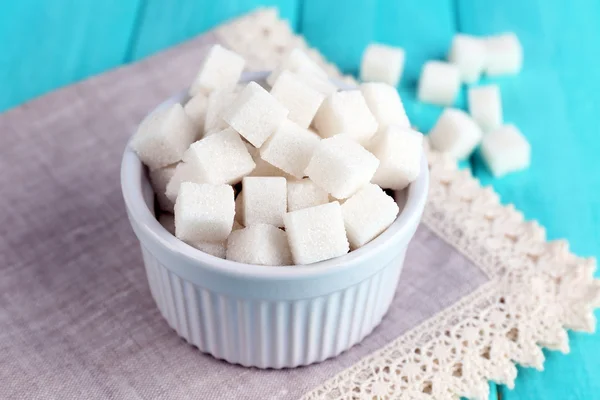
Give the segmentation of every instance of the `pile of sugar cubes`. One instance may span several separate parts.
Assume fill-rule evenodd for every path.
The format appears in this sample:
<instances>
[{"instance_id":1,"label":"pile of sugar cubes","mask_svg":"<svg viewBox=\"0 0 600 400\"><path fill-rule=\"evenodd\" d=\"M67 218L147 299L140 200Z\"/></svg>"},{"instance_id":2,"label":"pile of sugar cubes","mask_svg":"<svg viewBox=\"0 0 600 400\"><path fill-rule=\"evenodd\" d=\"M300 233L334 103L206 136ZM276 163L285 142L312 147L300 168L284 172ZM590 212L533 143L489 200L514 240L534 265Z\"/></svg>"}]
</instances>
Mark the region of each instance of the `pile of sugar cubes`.
<instances>
[{"instance_id":1,"label":"pile of sugar cubes","mask_svg":"<svg viewBox=\"0 0 600 400\"><path fill-rule=\"evenodd\" d=\"M149 176L162 212L159 218L161 224L183 242L214 256L243 263L262 265L290 265L309 264L341 256L370 242L390 226L399 214L398 204L384 189L403 190L420 175L423 152L423 135L411 128L399 95L393 86L382 82L366 83L353 90L339 91L321 68L299 49L292 50L264 82L239 83L246 62L238 54L217 45L212 47L189 91L190 99L184 104L175 104L146 118L129 144L149 170Z\"/></svg>"},{"instance_id":2,"label":"pile of sugar cubes","mask_svg":"<svg viewBox=\"0 0 600 400\"><path fill-rule=\"evenodd\" d=\"M466 159L480 146L480 153L488 168L494 176L500 176L527 168L530 163L531 148L529 143L516 126L503 123L501 93L497 84L475 85L484 74L490 77L505 75L514 75L520 72L523 62L523 49L517 36L513 32L485 37L478 37L458 33L453 39L448 56L448 62L434 60L426 62L422 69L417 91L419 101L447 107L429 134L429 142L434 149L448 154L459 160ZM396 86L400 80L403 70L405 55L403 49L379 44L370 44L364 52L361 67L361 80L366 81L377 81ZM469 113L453 107L463 82L468 85L467 96Z\"/></svg>"}]
</instances>

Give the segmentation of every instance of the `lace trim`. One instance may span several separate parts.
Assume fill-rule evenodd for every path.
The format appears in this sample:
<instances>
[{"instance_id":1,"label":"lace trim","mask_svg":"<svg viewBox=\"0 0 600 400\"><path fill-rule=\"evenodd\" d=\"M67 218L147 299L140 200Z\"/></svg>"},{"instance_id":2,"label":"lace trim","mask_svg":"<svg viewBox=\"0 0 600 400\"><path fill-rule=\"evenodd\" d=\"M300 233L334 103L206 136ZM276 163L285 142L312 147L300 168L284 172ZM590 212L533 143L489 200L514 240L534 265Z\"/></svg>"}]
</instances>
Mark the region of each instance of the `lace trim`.
<instances>
[{"instance_id":1,"label":"lace trim","mask_svg":"<svg viewBox=\"0 0 600 400\"><path fill-rule=\"evenodd\" d=\"M488 399L489 380L512 387L517 373L515 364L542 369L544 360L542 347L567 353L569 349L566 329L592 332L595 326L594 309L600 305L600 281L594 279L595 259L578 257L570 252L566 241L547 242L544 228L533 221L525 221L523 215L511 205L503 207L493 189L482 187L469 171L459 170L453 161L439 153L428 151L430 174L430 194L422 222L479 266L491 280L477 290L305 395L304 399L350 399L373 398L424 399L455 399L461 396L476 399ZM303 39L293 34L288 24L277 17L276 10L266 9L229 23L217 31L224 43L247 57L251 68L261 69L272 68L290 48L300 46L333 76L340 76L340 72L316 51L309 48ZM260 49L256 49L256 38L262 36Z\"/></svg>"}]
</instances>

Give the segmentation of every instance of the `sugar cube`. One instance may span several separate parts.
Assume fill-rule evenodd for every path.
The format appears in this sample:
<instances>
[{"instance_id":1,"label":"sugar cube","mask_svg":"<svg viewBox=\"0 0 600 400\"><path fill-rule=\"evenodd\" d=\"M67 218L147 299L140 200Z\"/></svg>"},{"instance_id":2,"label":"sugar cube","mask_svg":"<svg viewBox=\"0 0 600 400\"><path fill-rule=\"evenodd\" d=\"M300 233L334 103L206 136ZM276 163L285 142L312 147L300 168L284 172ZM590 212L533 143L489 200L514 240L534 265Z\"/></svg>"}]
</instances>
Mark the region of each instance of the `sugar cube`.
<instances>
[{"instance_id":1,"label":"sugar cube","mask_svg":"<svg viewBox=\"0 0 600 400\"><path fill-rule=\"evenodd\" d=\"M156 196L160 209L166 211L173 212L174 203L166 196L166 187L173 176L175 172L177 164L173 164L168 166L150 171L149 176L151 185Z\"/></svg>"},{"instance_id":2,"label":"sugar cube","mask_svg":"<svg viewBox=\"0 0 600 400\"><path fill-rule=\"evenodd\" d=\"M312 88L320 93L324 96L327 96L337 91L338 87L331 82L328 77L307 73L304 71L295 71L297 77L306 85Z\"/></svg>"},{"instance_id":3,"label":"sugar cube","mask_svg":"<svg viewBox=\"0 0 600 400\"><path fill-rule=\"evenodd\" d=\"M514 125L505 125L485 135L484 136L481 145L481 154L487 166L494 176L499 177L509 173L525 169L530 165L531 147L528 141Z\"/></svg>"},{"instance_id":4,"label":"sugar cube","mask_svg":"<svg viewBox=\"0 0 600 400\"><path fill-rule=\"evenodd\" d=\"M486 60L485 71L487 75L492 76L517 74L521 70L523 61L523 49L517 36L513 33L505 33L485 38L486 55Z\"/></svg>"},{"instance_id":5,"label":"sugar cube","mask_svg":"<svg viewBox=\"0 0 600 400\"><path fill-rule=\"evenodd\" d=\"M396 88L385 83L372 82L374 83L365 83L361 85L361 91L370 110L377 121L379 129L383 129L392 124L407 128L410 128L410 123L399 95Z\"/></svg>"},{"instance_id":6,"label":"sugar cube","mask_svg":"<svg viewBox=\"0 0 600 400\"><path fill-rule=\"evenodd\" d=\"M221 90L217 90L213 92L208 96L204 127L204 135L205 137L220 131L228 127L227 123L222 118L222 111L233 102L237 95L238 94L230 89L223 89Z\"/></svg>"},{"instance_id":7,"label":"sugar cube","mask_svg":"<svg viewBox=\"0 0 600 400\"><path fill-rule=\"evenodd\" d=\"M468 93L468 105L469 111L472 117L479 125L484 132L490 131L501 126L503 118L502 113L501 95L498 85L493 84L469 88Z\"/></svg>"},{"instance_id":8,"label":"sugar cube","mask_svg":"<svg viewBox=\"0 0 600 400\"><path fill-rule=\"evenodd\" d=\"M227 241L227 250L226 255L228 260L249 264L279 266L292 264L292 258L287 238L286 232L271 225L265 224L257 224L232 232Z\"/></svg>"},{"instance_id":9,"label":"sugar cube","mask_svg":"<svg viewBox=\"0 0 600 400\"><path fill-rule=\"evenodd\" d=\"M403 72L405 57L405 53L402 48L383 45L381 44L370 44L365 50L363 54L360 69L360 77L362 81L383 82L395 87L398 85Z\"/></svg>"},{"instance_id":10,"label":"sugar cube","mask_svg":"<svg viewBox=\"0 0 600 400\"><path fill-rule=\"evenodd\" d=\"M189 244L197 249L214 256L220 258L225 259L226 255L227 241L221 241L219 242L197 242Z\"/></svg>"},{"instance_id":11,"label":"sugar cube","mask_svg":"<svg viewBox=\"0 0 600 400\"><path fill-rule=\"evenodd\" d=\"M326 79L328 75L304 52L298 48L294 48L274 70L266 79L267 83L271 86L273 86L281 73L286 70L306 76L307 75L312 75Z\"/></svg>"},{"instance_id":12,"label":"sugar cube","mask_svg":"<svg viewBox=\"0 0 600 400\"><path fill-rule=\"evenodd\" d=\"M285 214L284 219L286 232L288 236L288 240L295 264L309 264L337 257L348 253L349 246L345 230L341 207L337 201L325 204L298 210Z\"/></svg>"},{"instance_id":13,"label":"sugar cube","mask_svg":"<svg viewBox=\"0 0 600 400\"><path fill-rule=\"evenodd\" d=\"M175 205L175 218L176 236L186 243L209 242L218 242L226 240L232 229L235 211L234 196L233 188L229 185L198 184L189 182L182 182Z\"/></svg>"},{"instance_id":14,"label":"sugar cube","mask_svg":"<svg viewBox=\"0 0 600 400\"><path fill-rule=\"evenodd\" d=\"M199 93L207 94L216 89L221 89L234 86L239 80L244 68L245 60L238 54L219 45L214 45L208 53L196 77L189 90L190 95L194 96Z\"/></svg>"},{"instance_id":15,"label":"sugar cube","mask_svg":"<svg viewBox=\"0 0 600 400\"><path fill-rule=\"evenodd\" d=\"M305 173L312 181L337 199L342 199L350 197L362 186L370 182L379 165L379 160L357 143L343 135L338 135L331 138L321 140L314 152Z\"/></svg>"},{"instance_id":16,"label":"sugar cube","mask_svg":"<svg viewBox=\"0 0 600 400\"><path fill-rule=\"evenodd\" d=\"M176 167L172 177L167 184L165 190L165 197L173 204L175 203L181 183L185 182L202 183L208 183L204 174L196 169L192 168L189 164L182 162L176 165Z\"/></svg>"},{"instance_id":17,"label":"sugar cube","mask_svg":"<svg viewBox=\"0 0 600 400\"><path fill-rule=\"evenodd\" d=\"M255 168L255 164L242 140L236 131L228 127L222 131L205 138L192 144L184 155L184 161L190 165L197 173L205 178L207 183L218 184L226 183L233 184L238 182Z\"/></svg>"},{"instance_id":18,"label":"sugar cube","mask_svg":"<svg viewBox=\"0 0 600 400\"><path fill-rule=\"evenodd\" d=\"M418 177L421 171L421 161L423 153L423 135L419 132L415 131L410 128L403 128L395 125L391 125L387 128L379 131L370 142L367 148L370 152L378 158L380 162L376 172L371 181L383 188L396 190L400 190L406 187Z\"/></svg>"},{"instance_id":19,"label":"sugar cube","mask_svg":"<svg viewBox=\"0 0 600 400\"><path fill-rule=\"evenodd\" d=\"M161 225L170 233L175 236L175 222L174 217L172 214L166 213L161 213L159 216L158 220Z\"/></svg>"},{"instance_id":20,"label":"sugar cube","mask_svg":"<svg viewBox=\"0 0 600 400\"><path fill-rule=\"evenodd\" d=\"M286 179L282 177L244 177L242 184L243 188L242 193L243 197L244 217L244 225L247 227L254 224L268 224L280 227L283 226L283 216L286 212L287 208L287 194Z\"/></svg>"},{"instance_id":21,"label":"sugar cube","mask_svg":"<svg viewBox=\"0 0 600 400\"><path fill-rule=\"evenodd\" d=\"M287 71L283 71L276 80L271 90L273 97L289 110L288 119L294 122L304 128L308 128L324 98L323 94L307 85L294 73Z\"/></svg>"},{"instance_id":22,"label":"sugar cube","mask_svg":"<svg viewBox=\"0 0 600 400\"><path fill-rule=\"evenodd\" d=\"M470 155L480 142L482 137L482 132L480 128L470 116L460 109L446 108L443 112L429 134L429 141L432 147L440 152L444 152L457 159L461 160L470 156Z\"/></svg>"},{"instance_id":23,"label":"sugar cube","mask_svg":"<svg viewBox=\"0 0 600 400\"><path fill-rule=\"evenodd\" d=\"M439 61L428 61L423 67L419 81L418 88L418 99L423 102L440 105L451 106L455 101L460 89L460 73L457 65Z\"/></svg>"},{"instance_id":24,"label":"sugar cube","mask_svg":"<svg viewBox=\"0 0 600 400\"><path fill-rule=\"evenodd\" d=\"M479 80L485 66L486 60L486 48L484 40L474 36L463 34L456 34L453 39L448 59L452 64L456 65L459 70L462 81L466 83L473 83Z\"/></svg>"},{"instance_id":25,"label":"sugar cube","mask_svg":"<svg viewBox=\"0 0 600 400\"><path fill-rule=\"evenodd\" d=\"M201 93L191 98L184 106L184 110L188 116L194 124L198 130L203 130L204 128L205 121L208 103L208 97L204 94Z\"/></svg>"},{"instance_id":26,"label":"sugar cube","mask_svg":"<svg viewBox=\"0 0 600 400\"><path fill-rule=\"evenodd\" d=\"M376 120L369 108L361 91L357 90L337 92L330 95L323 101L314 119L313 123L319 134L323 137L330 137L342 133L361 143L365 142L378 130L378 125Z\"/></svg>"},{"instance_id":27,"label":"sugar cube","mask_svg":"<svg viewBox=\"0 0 600 400\"><path fill-rule=\"evenodd\" d=\"M349 242L352 249L359 248L372 240L380 234L392 224L399 212L399 208L393 198L389 196L378 186L374 184L368 184L362 188L355 194L344 202L341 206L346 231Z\"/></svg>"},{"instance_id":28,"label":"sugar cube","mask_svg":"<svg viewBox=\"0 0 600 400\"><path fill-rule=\"evenodd\" d=\"M152 170L163 167L180 161L185 151L195 139L197 132L192 122L184 111L180 103L176 103L167 109L155 112L147 117L140 125L137 131L131 140L130 144L131 148L135 151L142 162Z\"/></svg>"},{"instance_id":29,"label":"sugar cube","mask_svg":"<svg viewBox=\"0 0 600 400\"><path fill-rule=\"evenodd\" d=\"M286 118L289 112L286 108L279 103L271 94L255 82L250 82L235 99L223 112L223 119L255 147L260 147L276 130Z\"/></svg>"},{"instance_id":30,"label":"sugar cube","mask_svg":"<svg viewBox=\"0 0 600 400\"><path fill-rule=\"evenodd\" d=\"M274 166L263 159L259 155L255 157L255 162L256 166L254 170L246 176L259 177L283 177L287 179L296 179L291 175Z\"/></svg>"},{"instance_id":31,"label":"sugar cube","mask_svg":"<svg viewBox=\"0 0 600 400\"><path fill-rule=\"evenodd\" d=\"M287 208L288 212L294 211L327 203L329 202L329 194L320 188L309 179L306 178L301 180L287 182Z\"/></svg>"},{"instance_id":32,"label":"sugar cube","mask_svg":"<svg viewBox=\"0 0 600 400\"><path fill-rule=\"evenodd\" d=\"M299 126L290 120L285 120L276 131L263 145L260 150L260 157L267 162L299 179L301 179L316 147L320 141L320 137L306 129Z\"/></svg>"}]
</instances>

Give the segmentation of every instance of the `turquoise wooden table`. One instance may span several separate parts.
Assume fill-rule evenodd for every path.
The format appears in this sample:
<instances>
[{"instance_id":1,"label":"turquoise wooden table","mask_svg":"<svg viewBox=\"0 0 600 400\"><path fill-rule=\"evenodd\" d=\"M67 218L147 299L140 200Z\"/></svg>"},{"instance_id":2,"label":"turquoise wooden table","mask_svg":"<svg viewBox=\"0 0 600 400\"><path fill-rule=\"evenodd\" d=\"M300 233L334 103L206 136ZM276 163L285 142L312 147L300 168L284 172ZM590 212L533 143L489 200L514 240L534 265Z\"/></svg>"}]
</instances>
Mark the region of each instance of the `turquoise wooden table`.
<instances>
[{"instance_id":1,"label":"turquoise wooden table","mask_svg":"<svg viewBox=\"0 0 600 400\"><path fill-rule=\"evenodd\" d=\"M0 112L51 90L125 63L134 61L200 33L225 20L253 9L259 5L276 5L296 30L346 72L356 73L362 51L369 42L376 41L405 47L407 55L407 66L399 89L412 122L427 132L442 108L416 103L415 86L422 64L428 59L445 57L452 36L457 32L480 34L516 31L525 48L525 67L519 76L495 79L501 86L505 119L518 125L532 143L533 153L532 167L525 172L494 181L476 156L468 165L482 182L492 184L506 203L513 203L531 219L536 219L546 226L549 238L568 238L575 252L583 256L599 256L600 251L600 137L597 120L600 108L600 1L590 0L573 2L530 0L416 0L412 1L390 0L367 1L351 0L273 0L269 1L229 0L217 2L206 0L151 1L147 0L105 0L101 2L84 0L22 0L2 3L0 17ZM564 400L573 399L600 399L600 335L572 334L570 355L546 352L545 372L520 369L515 390L492 386L492 398ZM459 103L464 106L464 92Z\"/></svg>"}]
</instances>

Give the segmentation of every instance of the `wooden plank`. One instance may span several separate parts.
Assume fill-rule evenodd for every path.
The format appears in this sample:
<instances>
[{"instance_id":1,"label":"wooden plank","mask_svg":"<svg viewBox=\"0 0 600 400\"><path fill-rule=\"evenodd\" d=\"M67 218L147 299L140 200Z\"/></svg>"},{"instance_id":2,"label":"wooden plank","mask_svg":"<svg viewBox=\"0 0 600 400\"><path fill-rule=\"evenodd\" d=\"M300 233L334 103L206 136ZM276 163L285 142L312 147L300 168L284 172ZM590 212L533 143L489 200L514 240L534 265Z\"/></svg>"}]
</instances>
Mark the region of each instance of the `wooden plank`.
<instances>
[{"instance_id":1,"label":"wooden plank","mask_svg":"<svg viewBox=\"0 0 600 400\"><path fill-rule=\"evenodd\" d=\"M461 31L479 34L515 31L522 40L525 52L524 71L518 76L492 80L499 83L502 91L505 120L518 125L531 142L533 151L532 166L528 171L499 179L492 179L479 159L474 161L474 170L482 182L492 184L506 203L513 203L524 212L527 218L536 219L546 226L549 238L568 238L575 252L587 256L600 256L600 168L598 164L600 137L597 132L598 98L600 91L600 71L594 67L599 49L594 38L600 37L600 25L596 22L600 11L600 3L592 0L581 0L576 7L564 2L506 0L501 2L482 2L475 0L459 0L459 17ZM571 334L571 354L567 356L546 351L545 373L520 368L516 388L512 391L500 388L503 399L510 400L538 398L548 400L600 398L600 381L594 378L600 374L600 364L597 359L600 352L600 337L583 334Z\"/></svg>"},{"instance_id":2,"label":"wooden plank","mask_svg":"<svg viewBox=\"0 0 600 400\"><path fill-rule=\"evenodd\" d=\"M142 13L132 53L131 60L137 60L192 37L234 17L239 16L261 6L277 6L282 18L287 19L294 28L298 18L299 0L269 0L265 1L253 0L231 0L215 2L208 0L199 1L195 0L153 1L146 0Z\"/></svg>"},{"instance_id":3,"label":"wooden plank","mask_svg":"<svg viewBox=\"0 0 600 400\"><path fill-rule=\"evenodd\" d=\"M56 0L51 2L36 0L3 1L0 17L0 41L2 48L0 55L0 111L61 86L65 85L121 64L126 56L140 0L108 0L98 1Z\"/></svg>"}]
</instances>

